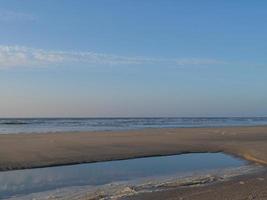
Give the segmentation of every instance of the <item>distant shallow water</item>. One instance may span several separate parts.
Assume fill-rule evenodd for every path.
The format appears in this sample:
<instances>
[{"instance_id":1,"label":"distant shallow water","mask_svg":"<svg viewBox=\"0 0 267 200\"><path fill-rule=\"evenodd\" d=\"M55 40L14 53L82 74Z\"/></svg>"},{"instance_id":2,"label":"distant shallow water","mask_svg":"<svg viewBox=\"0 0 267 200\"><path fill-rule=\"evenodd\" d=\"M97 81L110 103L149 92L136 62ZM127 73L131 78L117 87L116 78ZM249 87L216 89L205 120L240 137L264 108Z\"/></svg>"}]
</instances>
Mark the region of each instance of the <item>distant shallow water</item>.
<instances>
[{"instance_id":1,"label":"distant shallow water","mask_svg":"<svg viewBox=\"0 0 267 200\"><path fill-rule=\"evenodd\" d=\"M192 153L190 154L142 158L117 161L113 161L85 164L81 164L68 166L52 167L36 169L18 170L12 171L0 172L0 199L14 196L27 195L33 193L78 186L89 186L96 187L111 183L143 180L152 179L158 179L163 177L184 176L194 175L195 173L213 170L220 170L231 169L246 166L247 162L222 153Z\"/></svg>"},{"instance_id":2,"label":"distant shallow water","mask_svg":"<svg viewBox=\"0 0 267 200\"><path fill-rule=\"evenodd\" d=\"M79 131L102 131L123 130L127 130L149 128L167 128L190 127L214 127L237 126L248 126L267 125L267 117L242 118L234 117L228 118L44 118L22 119L19 118L15 119L6 119L0 118L0 134L21 133L35 133L56 132Z\"/></svg>"}]
</instances>

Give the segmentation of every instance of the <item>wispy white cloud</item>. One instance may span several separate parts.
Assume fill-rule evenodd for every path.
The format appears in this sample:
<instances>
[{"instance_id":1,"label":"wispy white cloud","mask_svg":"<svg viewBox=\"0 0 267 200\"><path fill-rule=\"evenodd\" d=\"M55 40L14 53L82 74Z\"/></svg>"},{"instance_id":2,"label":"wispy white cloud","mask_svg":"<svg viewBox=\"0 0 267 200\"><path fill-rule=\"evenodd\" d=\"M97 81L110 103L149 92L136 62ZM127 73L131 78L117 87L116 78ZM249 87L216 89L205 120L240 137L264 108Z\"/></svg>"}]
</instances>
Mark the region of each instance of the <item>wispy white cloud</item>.
<instances>
[{"instance_id":1,"label":"wispy white cloud","mask_svg":"<svg viewBox=\"0 0 267 200\"><path fill-rule=\"evenodd\" d=\"M36 20L36 17L34 15L26 13L11 11L6 11L0 10L0 22L4 22L21 21L32 21Z\"/></svg>"},{"instance_id":2,"label":"wispy white cloud","mask_svg":"<svg viewBox=\"0 0 267 200\"><path fill-rule=\"evenodd\" d=\"M97 53L93 52L79 52L59 51L55 51L39 49L32 48L20 46L6 46L0 45L0 68L27 67L50 66L54 66L70 64L75 63L85 64L104 65L142 65L159 64L179 66L192 65L212 65L225 64L225 62L219 60L213 59L202 59L198 58L180 59L163 59L140 57L130 57Z\"/></svg>"}]
</instances>

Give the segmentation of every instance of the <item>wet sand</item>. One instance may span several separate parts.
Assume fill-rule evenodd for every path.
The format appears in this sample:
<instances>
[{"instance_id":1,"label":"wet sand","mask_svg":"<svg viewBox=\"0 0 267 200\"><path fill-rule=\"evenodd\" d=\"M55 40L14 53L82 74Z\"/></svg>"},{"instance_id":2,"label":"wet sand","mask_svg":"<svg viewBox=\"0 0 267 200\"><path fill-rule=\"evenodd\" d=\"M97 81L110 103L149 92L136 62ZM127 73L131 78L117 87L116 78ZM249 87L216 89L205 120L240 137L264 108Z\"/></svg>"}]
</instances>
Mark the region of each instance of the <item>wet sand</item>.
<instances>
[{"instance_id":1,"label":"wet sand","mask_svg":"<svg viewBox=\"0 0 267 200\"><path fill-rule=\"evenodd\" d=\"M267 164L267 126L265 127L242 127L220 128L188 128L166 129L150 129L130 131L110 132L91 132L69 133L26 134L20 134L0 135L0 170L8 170L41 167L81 163L111 160L133 158L138 157L176 154L194 152L224 152L243 157L249 160L264 164Z\"/></svg>"},{"instance_id":2,"label":"wet sand","mask_svg":"<svg viewBox=\"0 0 267 200\"><path fill-rule=\"evenodd\" d=\"M121 200L182 200L267 200L267 172L263 173L258 173L250 175L238 177L228 181L220 182L208 185L191 187L179 187L164 191L159 192L145 193L125 198L121 198Z\"/></svg>"},{"instance_id":3,"label":"wet sand","mask_svg":"<svg viewBox=\"0 0 267 200\"><path fill-rule=\"evenodd\" d=\"M267 164L267 126L263 127L239 127L217 128L187 128L165 129L150 129L130 131L108 132L55 133L35 134L0 135L0 170L8 170L71 164L109 160L133 158L138 157L176 154L194 152L223 152L242 157L248 160L265 165ZM267 199L267 175L265 172L254 176L244 176L240 177L241 181L236 179L221 183L198 187L194 187L178 188L162 192L150 193L130 197L130 199Z\"/></svg>"}]
</instances>

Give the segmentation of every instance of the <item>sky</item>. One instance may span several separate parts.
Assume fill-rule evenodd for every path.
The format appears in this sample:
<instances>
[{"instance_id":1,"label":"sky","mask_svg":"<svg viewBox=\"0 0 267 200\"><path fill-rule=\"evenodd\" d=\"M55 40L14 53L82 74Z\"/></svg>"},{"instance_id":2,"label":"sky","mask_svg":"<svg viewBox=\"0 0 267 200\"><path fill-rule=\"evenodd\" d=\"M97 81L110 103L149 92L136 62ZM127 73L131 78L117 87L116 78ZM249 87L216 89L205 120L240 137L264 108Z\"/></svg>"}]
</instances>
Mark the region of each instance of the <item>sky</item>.
<instances>
[{"instance_id":1,"label":"sky","mask_svg":"<svg viewBox=\"0 0 267 200\"><path fill-rule=\"evenodd\" d=\"M186 0L65 0L57 1L53 0L0 0L0 117L174 117L267 116L267 13L267 1L229 0L207 0L198 1Z\"/></svg>"}]
</instances>

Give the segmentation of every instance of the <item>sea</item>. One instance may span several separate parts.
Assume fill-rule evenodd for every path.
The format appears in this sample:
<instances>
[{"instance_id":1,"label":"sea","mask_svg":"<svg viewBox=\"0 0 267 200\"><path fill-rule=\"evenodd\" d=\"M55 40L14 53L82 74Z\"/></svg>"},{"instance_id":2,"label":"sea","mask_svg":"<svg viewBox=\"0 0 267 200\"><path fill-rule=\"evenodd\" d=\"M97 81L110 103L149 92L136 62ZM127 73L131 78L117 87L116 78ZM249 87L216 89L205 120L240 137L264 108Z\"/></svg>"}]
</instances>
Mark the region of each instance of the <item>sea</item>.
<instances>
[{"instance_id":1,"label":"sea","mask_svg":"<svg viewBox=\"0 0 267 200\"><path fill-rule=\"evenodd\" d=\"M182 117L177 118L171 117L173 118L162 117L164 118L0 118L0 134L36 133L57 132L66 132L73 131L77 132L86 131L108 131L131 130L149 128L174 128L205 127L216 127L239 126L258 126L267 125L267 117L219 117L205 118L201 117L193 118L180 118Z\"/></svg>"}]
</instances>

